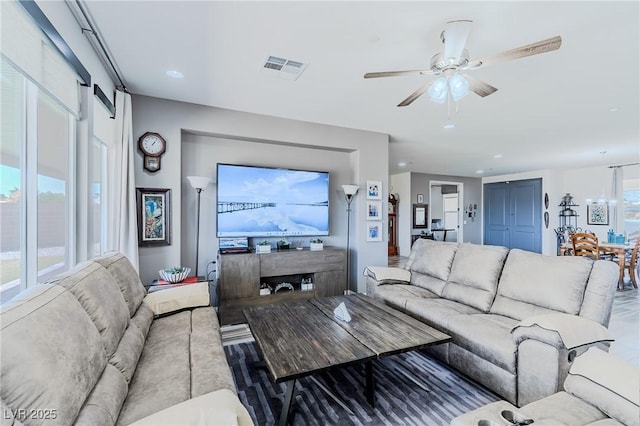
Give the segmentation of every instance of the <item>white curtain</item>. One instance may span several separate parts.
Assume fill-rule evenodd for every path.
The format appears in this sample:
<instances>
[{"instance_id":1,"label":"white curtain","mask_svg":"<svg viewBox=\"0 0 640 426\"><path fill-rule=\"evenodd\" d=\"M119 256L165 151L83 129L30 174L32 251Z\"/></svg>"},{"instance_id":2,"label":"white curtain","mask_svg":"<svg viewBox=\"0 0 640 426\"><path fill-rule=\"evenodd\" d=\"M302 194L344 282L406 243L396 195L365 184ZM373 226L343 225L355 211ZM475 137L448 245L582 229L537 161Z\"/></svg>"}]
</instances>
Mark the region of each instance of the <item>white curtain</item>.
<instances>
[{"instance_id":1,"label":"white curtain","mask_svg":"<svg viewBox=\"0 0 640 426\"><path fill-rule=\"evenodd\" d=\"M113 249L123 253L130 261L137 271L139 268L138 243L138 235L136 205L136 194L134 160L134 145L132 125L131 96L124 92L117 90L116 95L116 123L115 148L109 182L110 194L110 206L111 210L109 215L111 227L109 234L113 240L109 246Z\"/></svg>"},{"instance_id":2,"label":"white curtain","mask_svg":"<svg viewBox=\"0 0 640 426\"><path fill-rule=\"evenodd\" d=\"M624 229L624 215L618 215L618 212L624 209L623 200L623 171L621 166L615 166L611 168L613 169L612 177L611 200L616 200L611 210L612 215L611 226L617 233Z\"/></svg>"}]
</instances>

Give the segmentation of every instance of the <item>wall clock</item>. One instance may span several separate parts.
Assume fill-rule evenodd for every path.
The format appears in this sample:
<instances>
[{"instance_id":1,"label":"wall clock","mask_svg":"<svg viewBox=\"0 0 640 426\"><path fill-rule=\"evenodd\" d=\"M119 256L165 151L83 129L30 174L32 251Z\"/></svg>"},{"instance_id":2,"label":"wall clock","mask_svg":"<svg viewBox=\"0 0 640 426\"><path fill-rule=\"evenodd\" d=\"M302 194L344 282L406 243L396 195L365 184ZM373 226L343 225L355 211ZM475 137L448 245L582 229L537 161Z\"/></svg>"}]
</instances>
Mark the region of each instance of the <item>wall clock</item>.
<instances>
[{"instance_id":1,"label":"wall clock","mask_svg":"<svg viewBox=\"0 0 640 426\"><path fill-rule=\"evenodd\" d=\"M146 132L138 139L138 146L140 150L144 155L144 161L143 165L144 169L150 172L157 172L161 167L161 156L166 152L166 141L160 134L153 132Z\"/></svg>"}]
</instances>

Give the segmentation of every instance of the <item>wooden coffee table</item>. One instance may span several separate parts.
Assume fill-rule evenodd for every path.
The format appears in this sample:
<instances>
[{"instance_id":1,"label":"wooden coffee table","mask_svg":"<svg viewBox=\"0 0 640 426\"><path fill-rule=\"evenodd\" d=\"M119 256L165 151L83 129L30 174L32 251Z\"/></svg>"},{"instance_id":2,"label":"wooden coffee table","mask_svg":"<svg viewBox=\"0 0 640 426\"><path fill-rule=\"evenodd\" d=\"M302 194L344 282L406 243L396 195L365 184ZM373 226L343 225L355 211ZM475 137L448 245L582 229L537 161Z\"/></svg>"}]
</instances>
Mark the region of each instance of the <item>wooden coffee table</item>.
<instances>
[{"instance_id":1,"label":"wooden coffee table","mask_svg":"<svg viewBox=\"0 0 640 426\"><path fill-rule=\"evenodd\" d=\"M283 426L287 423L293 397L296 379L316 374L331 368L364 362L366 378L365 390L369 404L375 406L375 386L373 372L373 360L383 357L450 341L451 337L401 312L363 295L347 295L249 308L244 310L246 320L259 347L268 370L276 383L287 382L279 424ZM341 302L345 303L352 319L349 323L335 319L333 311ZM348 408L334 397L343 407Z\"/></svg>"}]
</instances>

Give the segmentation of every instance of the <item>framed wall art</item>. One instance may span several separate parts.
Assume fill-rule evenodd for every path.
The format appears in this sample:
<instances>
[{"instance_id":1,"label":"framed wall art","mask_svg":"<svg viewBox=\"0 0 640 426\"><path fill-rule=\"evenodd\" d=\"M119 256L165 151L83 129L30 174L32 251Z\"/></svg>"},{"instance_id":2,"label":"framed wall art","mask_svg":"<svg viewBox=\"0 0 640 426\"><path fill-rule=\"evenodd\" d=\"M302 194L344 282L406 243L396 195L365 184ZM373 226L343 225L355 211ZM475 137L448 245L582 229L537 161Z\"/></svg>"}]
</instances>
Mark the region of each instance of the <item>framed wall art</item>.
<instances>
[{"instance_id":1,"label":"framed wall art","mask_svg":"<svg viewBox=\"0 0 640 426\"><path fill-rule=\"evenodd\" d=\"M382 241L382 223L383 222L380 221L376 222L371 222L367 223L367 241Z\"/></svg>"},{"instance_id":2,"label":"framed wall art","mask_svg":"<svg viewBox=\"0 0 640 426\"><path fill-rule=\"evenodd\" d=\"M609 213L608 204L601 204L593 203L587 205L587 225L609 225Z\"/></svg>"},{"instance_id":3,"label":"framed wall art","mask_svg":"<svg viewBox=\"0 0 640 426\"><path fill-rule=\"evenodd\" d=\"M171 234L170 221L171 211L170 196L171 190L158 188L137 188L137 209L139 246L158 246L171 244Z\"/></svg>"},{"instance_id":4,"label":"framed wall art","mask_svg":"<svg viewBox=\"0 0 640 426\"><path fill-rule=\"evenodd\" d=\"M382 200L382 182L380 181L367 181L367 188L366 186L367 192L367 199L380 200Z\"/></svg>"},{"instance_id":5,"label":"framed wall art","mask_svg":"<svg viewBox=\"0 0 640 426\"><path fill-rule=\"evenodd\" d=\"M380 201L367 201L367 220L381 220L382 218L382 202Z\"/></svg>"},{"instance_id":6,"label":"framed wall art","mask_svg":"<svg viewBox=\"0 0 640 426\"><path fill-rule=\"evenodd\" d=\"M428 218L428 204L413 204L413 228L428 228L427 220Z\"/></svg>"}]
</instances>

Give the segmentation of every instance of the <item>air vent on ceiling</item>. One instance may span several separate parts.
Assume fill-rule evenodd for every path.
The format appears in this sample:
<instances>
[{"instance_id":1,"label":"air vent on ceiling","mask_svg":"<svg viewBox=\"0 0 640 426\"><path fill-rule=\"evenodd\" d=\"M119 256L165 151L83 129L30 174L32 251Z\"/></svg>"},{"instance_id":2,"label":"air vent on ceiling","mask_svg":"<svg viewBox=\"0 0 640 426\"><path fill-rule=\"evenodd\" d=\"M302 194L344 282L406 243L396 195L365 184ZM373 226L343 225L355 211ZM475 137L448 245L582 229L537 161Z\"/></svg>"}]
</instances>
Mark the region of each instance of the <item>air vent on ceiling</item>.
<instances>
[{"instance_id":1,"label":"air vent on ceiling","mask_svg":"<svg viewBox=\"0 0 640 426\"><path fill-rule=\"evenodd\" d=\"M291 80L296 80L306 68L307 64L300 62L274 56L268 56L262 67L262 71L270 75Z\"/></svg>"}]
</instances>

